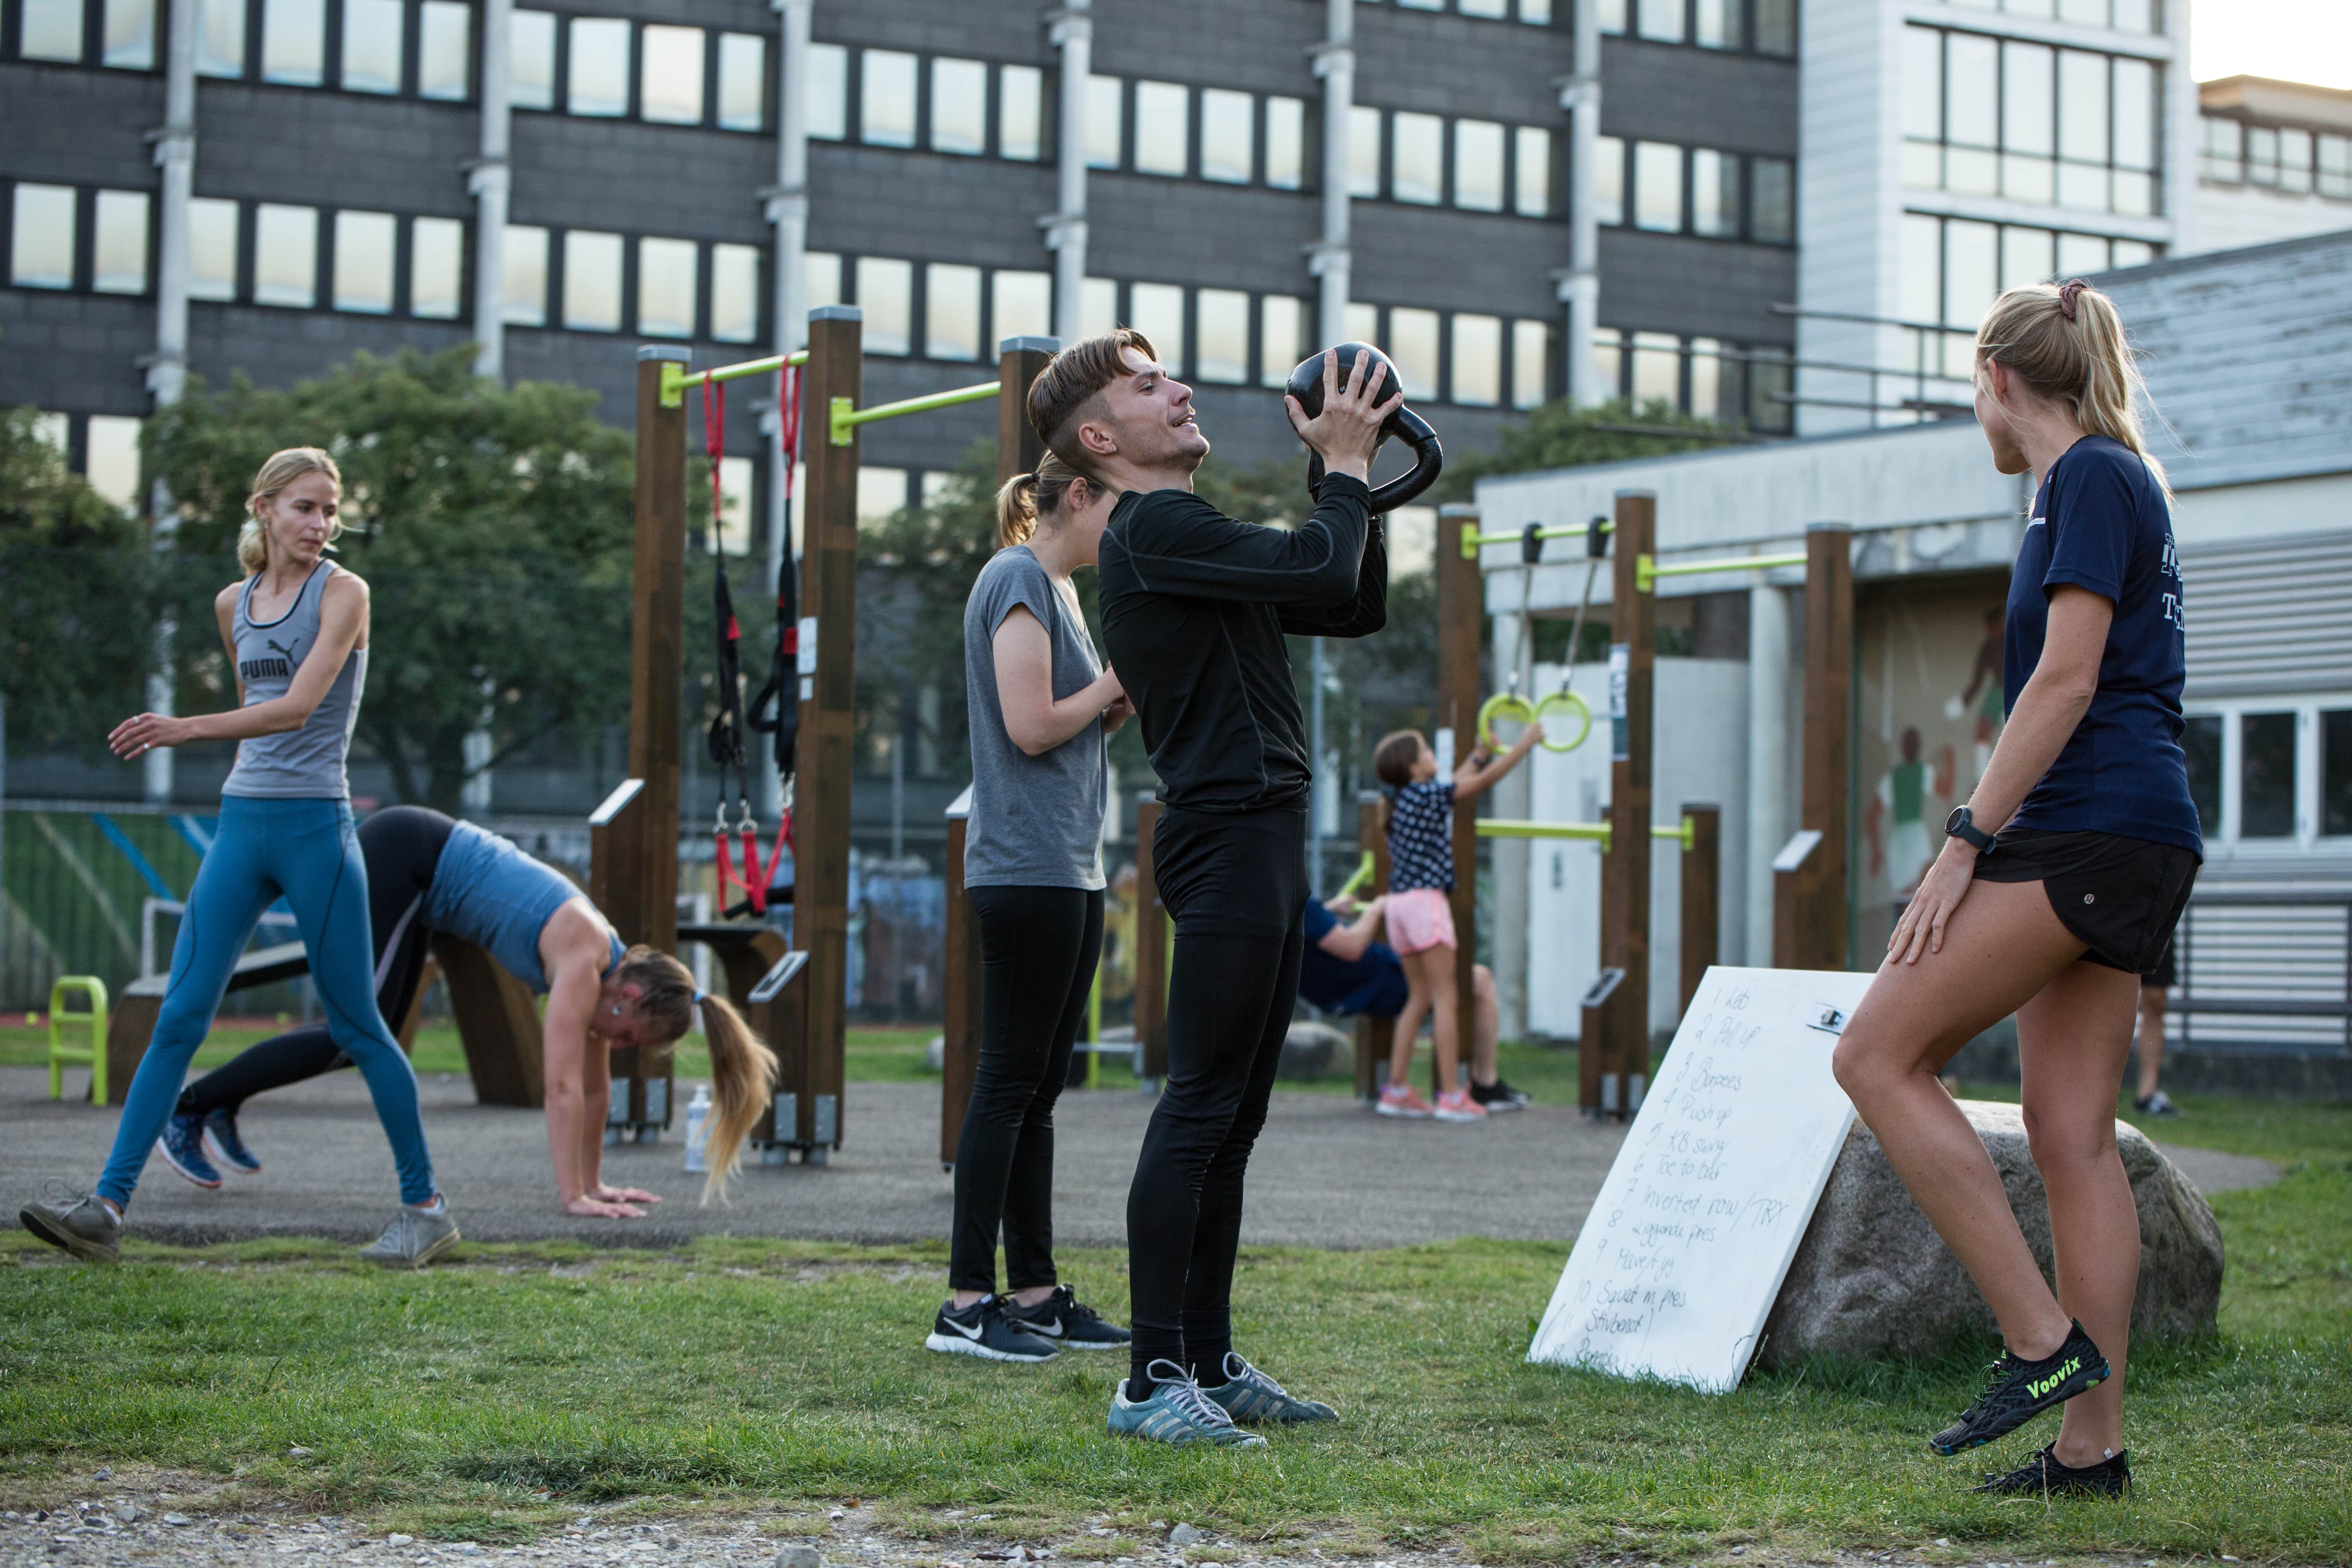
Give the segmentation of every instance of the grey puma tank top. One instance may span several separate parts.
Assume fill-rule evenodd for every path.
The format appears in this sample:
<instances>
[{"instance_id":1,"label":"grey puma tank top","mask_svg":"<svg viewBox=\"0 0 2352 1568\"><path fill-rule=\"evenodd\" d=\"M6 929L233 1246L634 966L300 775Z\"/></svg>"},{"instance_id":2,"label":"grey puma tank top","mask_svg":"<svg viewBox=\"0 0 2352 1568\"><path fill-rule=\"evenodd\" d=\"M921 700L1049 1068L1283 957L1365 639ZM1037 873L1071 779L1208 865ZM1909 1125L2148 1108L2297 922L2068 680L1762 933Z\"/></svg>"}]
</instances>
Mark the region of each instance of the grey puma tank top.
<instances>
[{"instance_id":1,"label":"grey puma tank top","mask_svg":"<svg viewBox=\"0 0 2352 1568\"><path fill-rule=\"evenodd\" d=\"M349 799L346 758L364 683L367 652L362 647L350 653L321 701L299 730L240 741L234 768L223 785L223 795L241 797ZM320 637L323 591L339 566L323 560L300 588L291 607L275 620L257 624L251 616L251 602L261 574L248 578L237 597L231 632L246 707L284 696Z\"/></svg>"}]
</instances>

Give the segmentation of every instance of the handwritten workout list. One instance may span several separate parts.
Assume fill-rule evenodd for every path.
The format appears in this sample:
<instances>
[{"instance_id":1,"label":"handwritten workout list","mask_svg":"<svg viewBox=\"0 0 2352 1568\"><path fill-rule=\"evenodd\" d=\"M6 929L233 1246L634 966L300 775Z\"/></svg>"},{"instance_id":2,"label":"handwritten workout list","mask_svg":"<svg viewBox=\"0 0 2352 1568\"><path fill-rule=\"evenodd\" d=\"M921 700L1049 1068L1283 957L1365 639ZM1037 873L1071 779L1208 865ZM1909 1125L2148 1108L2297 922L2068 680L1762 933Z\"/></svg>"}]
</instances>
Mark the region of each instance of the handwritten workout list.
<instances>
[{"instance_id":1,"label":"handwritten workout list","mask_svg":"<svg viewBox=\"0 0 2352 1568\"><path fill-rule=\"evenodd\" d=\"M1528 1360L1580 1364L1626 1376L1650 1375L1717 1393L1736 1388L1850 1127L1853 1110L1830 1072L1837 1032L1868 987L1869 974L1713 967L1706 974L1582 1229L1529 1350Z\"/></svg>"}]
</instances>

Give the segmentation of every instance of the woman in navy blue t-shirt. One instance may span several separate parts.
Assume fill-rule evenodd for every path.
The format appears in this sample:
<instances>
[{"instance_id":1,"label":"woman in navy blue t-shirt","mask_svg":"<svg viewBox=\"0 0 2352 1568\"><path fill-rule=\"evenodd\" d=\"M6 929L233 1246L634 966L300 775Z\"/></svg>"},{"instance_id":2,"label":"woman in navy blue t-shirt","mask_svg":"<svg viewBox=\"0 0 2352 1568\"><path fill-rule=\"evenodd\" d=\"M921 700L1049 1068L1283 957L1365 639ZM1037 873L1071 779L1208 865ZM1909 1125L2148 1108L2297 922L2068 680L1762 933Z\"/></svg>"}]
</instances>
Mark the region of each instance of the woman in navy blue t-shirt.
<instances>
[{"instance_id":1,"label":"woman in navy blue t-shirt","mask_svg":"<svg viewBox=\"0 0 2352 1568\"><path fill-rule=\"evenodd\" d=\"M1979 329L1975 409L2000 472L2041 476L2012 574L2003 643L2008 721L1980 783L1947 825L1947 842L1893 932L1886 958L1835 1050L1835 1073L1916 1200L1990 1303L2006 1343L1980 1396L1930 1447L1946 1456L1996 1440L2053 1405L2065 1406L2056 1440L1979 1490L2120 1496L2130 1478L2121 1429L2124 1360L2139 1261L2138 1215L2113 1134L2122 1073L2131 1043L2140 974L2158 961L2188 900L2203 847L2179 742L2184 659L2181 589L2164 475L2146 451L2133 402L2140 383L2112 302L2078 280L2004 292ZM2011 1013L2017 1015L2026 1129L2048 1194L2058 1286L2054 1296L2036 1265L1981 1139L1936 1079L1962 1045Z\"/></svg>"}]
</instances>

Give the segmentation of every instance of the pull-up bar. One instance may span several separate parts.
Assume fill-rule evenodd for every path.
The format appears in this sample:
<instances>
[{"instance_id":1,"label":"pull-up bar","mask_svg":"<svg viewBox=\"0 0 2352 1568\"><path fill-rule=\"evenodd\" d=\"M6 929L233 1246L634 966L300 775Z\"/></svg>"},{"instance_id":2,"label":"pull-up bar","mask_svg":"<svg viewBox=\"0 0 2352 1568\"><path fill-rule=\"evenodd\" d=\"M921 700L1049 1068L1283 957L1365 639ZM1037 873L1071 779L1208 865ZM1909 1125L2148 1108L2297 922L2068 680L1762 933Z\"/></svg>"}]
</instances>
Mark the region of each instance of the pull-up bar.
<instances>
[{"instance_id":1,"label":"pull-up bar","mask_svg":"<svg viewBox=\"0 0 2352 1568\"><path fill-rule=\"evenodd\" d=\"M1661 577L1804 566L1808 562L1808 553L1802 551L1780 554L1719 558L1659 564L1651 554L1642 554L1636 557L1635 574L1638 592L1652 593L1655 578Z\"/></svg>"},{"instance_id":2,"label":"pull-up bar","mask_svg":"<svg viewBox=\"0 0 2352 1568\"><path fill-rule=\"evenodd\" d=\"M856 408L851 398L835 396L829 402L829 437L832 445L838 447L850 445L852 429L860 425L997 397L1003 384L999 381L932 394L863 409Z\"/></svg>"},{"instance_id":3,"label":"pull-up bar","mask_svg":"<svg viewBox=\"0 0 2352 1568\"><path fill-rule=\"evenodd\" d=\"M1476 835L1480 837L1585 840L1597 843L1606 854L1613 839L1611 823L1556 823L1516 819L1481 818L1476 821ZM1696 824L1693 817L1685 814L1678 826L1651 826L1651 836L1655 839L1678 841L1685 852L1696 848Z\"/></svg>"},{"instance_id":4,"label":"pull-up bar","mask_svg":"<svg viewBox=\"0 0 2352 1568\"><path fill-rule=\"evenodd\" d=\"M789 365L801 365L808 360L806 349L787 353L695 373L687 373L676 362L664 362L658 395L662 407L677 407L682 405L684 390L688 386L722 382L778 372Z\"/></svg>"},{"instance_id":5,"label":"pull-up bar","mask_svg":"<svg viewBox=\"0 0 2352 1568\"><path fill-rule=\"evenodd\" d=\"M1462 531L1460 549L1464 560L1476 560L1484 545L1524 542L1526 531L1485 532L1466 528ZM1590 537L1591 525L1540 528L1535 529L1535 537L1539 540ZM1614 531L1614 522L1601 519L1599 522L1600 531L1605 534Z\"/></svg>"}]
</instances>

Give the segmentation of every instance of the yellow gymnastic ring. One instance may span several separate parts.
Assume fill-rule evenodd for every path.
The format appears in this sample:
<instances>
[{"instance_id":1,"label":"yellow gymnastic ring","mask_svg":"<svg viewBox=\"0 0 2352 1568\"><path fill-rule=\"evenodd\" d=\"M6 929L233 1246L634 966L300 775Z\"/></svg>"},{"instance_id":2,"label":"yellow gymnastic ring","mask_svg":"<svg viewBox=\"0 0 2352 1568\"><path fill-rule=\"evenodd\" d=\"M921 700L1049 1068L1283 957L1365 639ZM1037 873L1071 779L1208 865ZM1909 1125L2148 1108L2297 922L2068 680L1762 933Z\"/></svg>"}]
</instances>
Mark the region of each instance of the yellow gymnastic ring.
<instances>
[{"instance_id":1,"label":"yellow gymnastic ring","mask_svg":"<svg viewBox=\"0 0 2352 1568\"><path fill-rule=\"evenodd\" d=\"M1592 722L1592 715L1587 700L1573 691L1557 691L1547 696L1535 705L1534 715L1537 721L1546 723L1545 735L1539 743L1547 749L1558 752L1572 752L1589 736ZM1556 711L1569 712L1573 716L1569 721L1576 726L1573 737L1563 740L1558 739L1547 720L1547 715Z\"/></svg>"},{"instance_id":2,"label":"yellow gymnastic ring","mask_svg":"<svg viewBox=\"0 0 2352 1568\"><path fill-rule=\"evenodd\" d=\"M1493 732L1493 725L1497 719L1509 717L1523 724L1533 721L1537 712L1537 707L1515 693L1507 691L1490 696L1478 711L1478 732L1481 742L1490 750L1496 748L1497 743Z\"/></svg>"}]
</instances>

